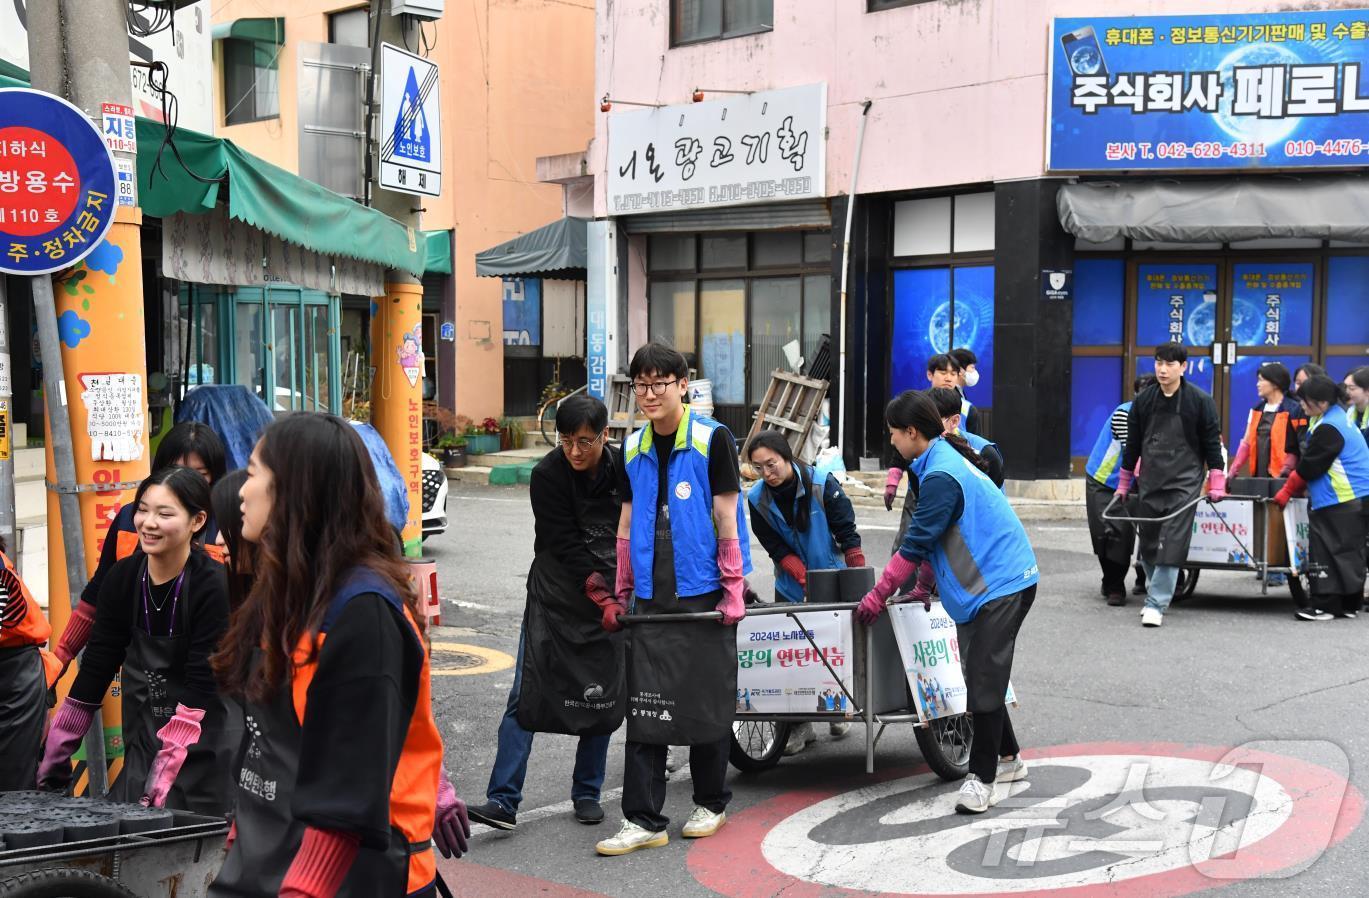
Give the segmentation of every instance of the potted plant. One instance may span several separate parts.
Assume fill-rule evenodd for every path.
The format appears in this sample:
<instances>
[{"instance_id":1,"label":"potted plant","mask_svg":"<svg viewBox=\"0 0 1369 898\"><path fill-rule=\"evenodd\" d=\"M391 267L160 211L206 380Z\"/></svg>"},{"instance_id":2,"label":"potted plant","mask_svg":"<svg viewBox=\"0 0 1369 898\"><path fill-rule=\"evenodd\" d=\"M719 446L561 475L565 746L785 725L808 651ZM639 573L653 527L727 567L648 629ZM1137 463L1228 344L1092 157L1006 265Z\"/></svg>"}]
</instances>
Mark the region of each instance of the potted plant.
<instances>
[{"instance_id":1,"label":"potted plant","mask_svg":"<svg viewBox=\"0 0 1369 898\"><path fill-rule=\"evenodd\" d=\"M435 443L434 448L440 452L440 460L443 468L463 468L468 464L467 441L465 437L449 431L442 434Z\"/></svg>"},{"instance_id":2,"label":"potted plant","mask_svg":"<svg viewBox=\"0 0 1369 898\"><path fill-rule=\"evenodd\" d=\"M509 417L501 417L499 421L502 451L522 449L525 443L526 431L522 424L517 419Z\"/></svg>"},{"instance_id":3,"label":"potted plant","mask_svg":"<svg viewBox=\"0 0 1369 898\"><path fill-rule=\"evenodd\" d=\"M492 454L500 451L500 430L497 420L492 417L487 417L481 423L469 425L465 434L469 454L476 455Z\"/></svg>"}]
</instances>

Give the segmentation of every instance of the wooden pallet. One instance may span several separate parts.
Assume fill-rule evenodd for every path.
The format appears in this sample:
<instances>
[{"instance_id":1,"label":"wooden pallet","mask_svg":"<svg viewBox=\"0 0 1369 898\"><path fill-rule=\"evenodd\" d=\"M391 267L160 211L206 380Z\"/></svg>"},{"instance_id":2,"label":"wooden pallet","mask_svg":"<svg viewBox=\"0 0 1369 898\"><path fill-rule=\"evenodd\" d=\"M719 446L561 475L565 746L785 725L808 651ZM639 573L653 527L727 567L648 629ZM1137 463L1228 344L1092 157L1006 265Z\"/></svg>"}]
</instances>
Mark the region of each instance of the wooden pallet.
<instances>
[{"instance_id":1,"label":"wooden pallet","mask_svg":"<svg viewBox=\"0 0 1369 898\"><path fill-rule=\"evenodd\" d=\"M631 385L631 379L621 374L609 375L607 388L608 424L608 439L620 446L626 438L646 420L640 416Z\"/></svg>"},{"instance_id":2,"label":"wooden pallet","mask_svg":"<svg viewBox=\"0 0 1369 898\"><path fill-rule=\"evenodd\" d=\"M810 378L777 369L772 374L771 381L752 426L742 447L741 456L746 459L751 441L763 430L776 430L783 434L797 458L810 465L814 460L803 455L808 435L821 413L822 403L828 392L829 381Z\"/></svg>"}]
</instances>

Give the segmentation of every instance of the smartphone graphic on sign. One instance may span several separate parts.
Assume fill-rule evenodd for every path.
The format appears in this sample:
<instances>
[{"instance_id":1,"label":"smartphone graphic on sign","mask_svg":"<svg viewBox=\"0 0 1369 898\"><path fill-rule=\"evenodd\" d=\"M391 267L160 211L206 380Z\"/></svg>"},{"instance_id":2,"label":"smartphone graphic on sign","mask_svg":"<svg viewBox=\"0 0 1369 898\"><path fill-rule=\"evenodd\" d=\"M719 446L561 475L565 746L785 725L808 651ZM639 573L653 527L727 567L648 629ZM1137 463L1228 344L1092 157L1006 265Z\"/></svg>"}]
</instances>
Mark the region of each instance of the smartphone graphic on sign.
<instances>
[{"instance_id":1,"label":"smartphone graphic on sign","mask_svg":"<svg viewBox=\"0 0 1369 898\"><path fill-rule=\"evenodd\" d=\"M1076 75L1108 75L1100 44L1092 26L1086 26L1061 36L1061 45L1072 72Z\"/></svg>"}]
</instances>

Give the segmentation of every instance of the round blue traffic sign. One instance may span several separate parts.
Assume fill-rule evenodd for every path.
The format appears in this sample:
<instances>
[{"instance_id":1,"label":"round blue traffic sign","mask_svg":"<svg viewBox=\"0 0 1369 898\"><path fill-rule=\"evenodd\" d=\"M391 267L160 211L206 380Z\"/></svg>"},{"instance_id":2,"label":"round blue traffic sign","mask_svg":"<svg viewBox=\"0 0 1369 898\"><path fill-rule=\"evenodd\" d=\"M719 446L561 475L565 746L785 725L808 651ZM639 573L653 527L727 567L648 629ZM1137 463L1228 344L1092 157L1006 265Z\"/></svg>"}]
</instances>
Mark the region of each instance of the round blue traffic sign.
<instances>
[{"instance_id":1,"label":"round blue traffic sign","mask_svg":"<svg viewBox=\"0 0 1369 898\"><path fill-rule=\"evenodd\" d=\"M32 89L0 89L0 272L21 275L42 275L72 266L94 250L103 239L115 216L117 199L114 161L99 131L78 107L59 97Z\"/></svg>"}]
</instances>

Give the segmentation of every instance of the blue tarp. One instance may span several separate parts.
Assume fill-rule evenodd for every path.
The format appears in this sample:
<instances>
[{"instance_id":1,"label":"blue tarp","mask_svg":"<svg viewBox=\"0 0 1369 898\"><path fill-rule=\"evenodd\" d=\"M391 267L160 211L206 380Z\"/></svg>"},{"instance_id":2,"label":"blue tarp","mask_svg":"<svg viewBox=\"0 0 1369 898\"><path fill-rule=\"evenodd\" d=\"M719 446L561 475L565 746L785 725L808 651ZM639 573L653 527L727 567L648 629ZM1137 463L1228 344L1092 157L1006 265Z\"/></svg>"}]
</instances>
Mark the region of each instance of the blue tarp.
<instances>
[{"instance_id":1,"label":"blue tarp","mask_svg":"<svg viewBox=\"0 0 1369 898\"><path fill-rule=\"evenodd\" d=\"M372 458L385 504L387 518L396 531L402 532L408 516L408 492L403 478L387 446L378 431L372 425L356 422L351 422L362 438Z\"/></svg>"},{"instance_id":2,"label":"blue tarp","mask_svg":"<svg viewBox=\"0 0 1369 898\"><path fill-rule=\"evenodd\" d=\"M264 428L275 419L267 407L248 387L240 385L201 385L190 390L177 408L175 417L176 423L188 421L203 423L212 429L222 438L226 448L228 471L245 468L254 447Z\"/></svg>"}]
</instances>

